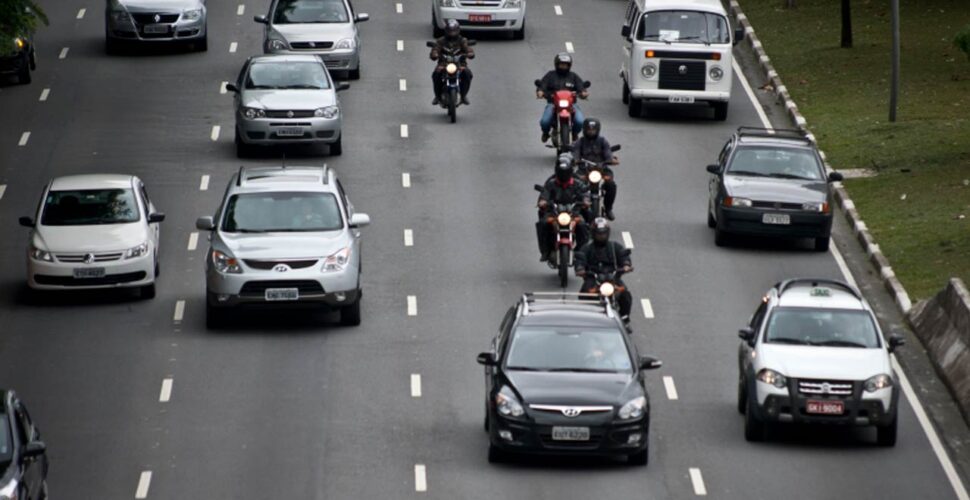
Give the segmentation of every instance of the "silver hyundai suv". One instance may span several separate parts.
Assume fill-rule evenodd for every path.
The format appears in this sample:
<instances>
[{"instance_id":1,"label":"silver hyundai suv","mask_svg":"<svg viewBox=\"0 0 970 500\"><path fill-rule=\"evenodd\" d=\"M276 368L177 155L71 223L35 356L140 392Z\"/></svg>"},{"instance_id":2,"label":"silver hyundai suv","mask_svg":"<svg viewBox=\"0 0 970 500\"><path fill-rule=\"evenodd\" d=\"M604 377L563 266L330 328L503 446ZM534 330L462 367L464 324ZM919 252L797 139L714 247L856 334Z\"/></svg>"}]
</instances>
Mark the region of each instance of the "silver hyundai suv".
<instances>
[{"instance_id":1,"label":"silver hyundai suv","mask_svg":"<svg viewBox=\"0 0 970 500\"><path fill-rule=\"evenodd\" d=\"M813 278L788 280L779 283L768 291L746 327L738 332L742 340L739 350L738 411L745 416L745 439L757 442L765 438L766 425L770 422L824 424L848 426L876 426L877 443L882 446L894 446L896 442L899 384L891 363L890 354L905 342L902 336L894 335L884 338L874 313L859 291L844 282Z\"/></svg>"},{"instance_id":2,"label":"silver hyundai suv","mask_svg":"<svg viewBox=\"0 0 970 500\"><path fill-rule=\"evenodd\" d=\"M206 260L207 327L214 328L220 326L231 308L242 306L308 306L339 310L341 324L353 326L360 324L360 286L361 249L359 228L370 224L369 215L355 212L333 170L325 167L271 167L241 168L231 179L215 217L200 217L195 224L198 229L210 232L210 246Z\"/></svg>"}]
</instances>

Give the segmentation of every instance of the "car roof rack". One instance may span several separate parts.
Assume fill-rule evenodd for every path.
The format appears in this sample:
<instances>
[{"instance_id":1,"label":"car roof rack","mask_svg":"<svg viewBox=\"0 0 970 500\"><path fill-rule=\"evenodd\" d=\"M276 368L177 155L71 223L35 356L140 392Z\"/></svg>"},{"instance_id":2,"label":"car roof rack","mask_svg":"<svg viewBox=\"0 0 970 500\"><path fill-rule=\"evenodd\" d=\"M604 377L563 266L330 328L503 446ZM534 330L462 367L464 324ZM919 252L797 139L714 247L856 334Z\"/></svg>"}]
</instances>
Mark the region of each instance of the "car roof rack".
<instances>
[{"instance_id":1,"label":"car roof rack","mask_svg":"<svg viewBox=\"0 0 970 500\"><path fill-rule=\"evenodd\" d=\"M796 285L807 284L811 284L812 288L821 285L826 285L842 289L848 292L861 302L863 299L861 293L854 287L844 282L830 279L814 278L792 278L778 284L779 291L777 295L782 296L786 290Z\"/></svg>"},{"instance_id":2,"label":"car roof rack","mask_svg":"<svg viewBox=\"0 0 970 500\"><path fill-rule=\"evenodd\" d=\"M814 144L809 136L801 130L793 129L772 129L759 127L739 126L736 133L740 136L745 137L757 137L774 138L798 140L810 144Z\"/></svg>"},{"instance_id":3,"label":"car roof rack","mask_svg":"<svg viewBox=\"0 0 970 500\"><path fill-rule=\"evenodd\" d=\"M603 308L603 312L609 317L614 317L615 313L607 300L598 294L576 292L556 291L546 292L541 291L537 292L527 292L522 295L523 311L523 315L528 315L530 312L530 305L545 304L577 305L588 306L599 306Z\"/></svg>"}]
</instances>

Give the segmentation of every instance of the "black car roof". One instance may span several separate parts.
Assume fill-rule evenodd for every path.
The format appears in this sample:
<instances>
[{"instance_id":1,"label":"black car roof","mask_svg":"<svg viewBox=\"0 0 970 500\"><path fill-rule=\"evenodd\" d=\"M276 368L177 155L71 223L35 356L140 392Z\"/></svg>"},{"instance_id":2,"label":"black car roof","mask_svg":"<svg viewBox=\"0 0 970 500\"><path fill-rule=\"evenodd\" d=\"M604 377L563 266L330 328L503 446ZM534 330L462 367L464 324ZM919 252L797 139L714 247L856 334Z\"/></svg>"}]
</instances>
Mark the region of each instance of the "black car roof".
<instances>
[{"instance_id":1,"label":"black car roof","mask_svg":"<svg viewBox=\"0 0 970 500\"><path fill-rule=\"evenodd\" d=\"M619 328L614 318L610 317L596 306L572 305L560 305L556 306L546 305L533 305L530 314L522 316L519 324L525 326L555 326L588 327Z\"/></svg>"}]
</instances>

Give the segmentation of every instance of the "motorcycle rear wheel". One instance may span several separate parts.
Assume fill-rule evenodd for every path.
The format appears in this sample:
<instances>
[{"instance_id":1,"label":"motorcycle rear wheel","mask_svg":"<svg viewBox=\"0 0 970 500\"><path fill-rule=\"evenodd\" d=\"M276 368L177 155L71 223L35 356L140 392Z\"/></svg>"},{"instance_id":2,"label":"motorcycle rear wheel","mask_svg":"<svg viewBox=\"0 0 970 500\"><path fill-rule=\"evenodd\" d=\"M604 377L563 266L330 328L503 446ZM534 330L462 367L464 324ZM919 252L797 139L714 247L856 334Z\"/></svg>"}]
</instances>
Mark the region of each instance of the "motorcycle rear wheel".
<instances>
[{"instance_id":1,"label":"motorcycle rear wheel","mask_svg":"<svg viewBox=\"0 0 970 500\"><path fill-rule=\"evenodd\" d=\"M559 271L558 271L561 287L565 289L568 284L569 254L570 250L568 246L562 245L559 249L559 260L558 265Z\"/></svg>"}]
</instances>

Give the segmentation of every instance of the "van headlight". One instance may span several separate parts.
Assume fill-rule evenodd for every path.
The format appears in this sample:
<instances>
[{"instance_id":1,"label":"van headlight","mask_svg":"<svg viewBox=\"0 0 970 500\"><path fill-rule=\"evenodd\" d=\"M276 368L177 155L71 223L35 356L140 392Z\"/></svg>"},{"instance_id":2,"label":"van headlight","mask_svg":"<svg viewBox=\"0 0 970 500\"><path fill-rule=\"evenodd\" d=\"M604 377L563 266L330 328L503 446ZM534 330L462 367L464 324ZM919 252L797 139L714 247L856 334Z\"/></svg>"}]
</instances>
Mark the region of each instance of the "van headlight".
<instances>
[{"instance_id":1,"label":"van headlight","mask_svg":"<svg viewBox=\"0 0 970 500\"><path fill-rule=\"evenodd\" d=\"M349 261L351 253L351 247L346 247L339 250L326 258L322 267L321 271L325 273L330 272L336 272L344 270Z\"/></svg>"},{"instance_id":2,"label":"van headlight","mask_svg":"<svg viewBox=\"0 0 970 500\"><path fill-rule=\"evenodd\" d=\"M890 375L886 374L880 374L867 379L864 383L865 391L872 393L882 389L891 388L894 384Z\"/></svg>"},{"instance_id":3,"label":"van headlight","mask_svg":"<svg viewBox=\"0 0 970 500\"><path fill-rule=\"evenodd\" d=\"M641 68L641 75L645 78L650 79L654 77L657 73L657 66L652 63L645 63Z\"/></svg>"},{"instance_id":4,"label":"van headlight","mask_svg":"<svg viewBox=\"0 0 970 500\"><path fill-rule=\"evenodd\" d=\"M336 118L339 114L339 108L336 106L326 106L328 107L319 108L314 111L314 117L322 117L327 119L331 119Z\"/></svg>"},{"instance_id":5,"label":"van headlight","mask_svg":"<svg viewBox=\"0 0 970 500\"><path fill-rule=\"evenodd\" d=\"M144 242L144 243L128 249L125 251L124 258L128 259L140 257L147 254L149 249L149 245L148 242Z\"/></svg>"},{"instance_id":6,"label":"van headlight","mask_svg":"<svg viewBox=\"0 0 970 500\"><path fill-rule=\"evenodd\" d=\"M254 119L261 118L265 117L265 110L256 108L243 107L243 114L246 118L250 119Z\"/></svg>"},{"instance_id":7,"label":"van headlight","mask_svg":"<svg viewBox=\"0 0 970 500\"><path fill-rule=\"evenodd\" d=\"M645 412L646 401L645 397L641 396L628 401L621 407L618 413L618 417L622 420L629 420L641 418Z\"/></svg>"},{"instance_id":8,"label":"van headlight","mask_svg":"<svg viewBox=\"0 0 970 500\"><path fill-rule=\"evenodd\" d=\"M226 274L241 274L242 270L237 259L233 256L227 253L217 250L213 250L211 256L211 260L214 267L218 272Z\"/></svg>"},{"instance_id":9,"label":"van headlight","mask_svg":"<svg viewBox=\"0 0 970 500\"><path fill-rule=\"evenodd\" d=\"M722 68L718 66L712 66L709 70L709 76L712 80L716 81L720 81L724 76L724 72Z\"/></svg>"},{"instance_id":10,"label":"van headlight","mask_svg":"<svg viewBox=\"0 0 970 500\"><path fill-rule=\"evenodd\" d=\"M194 21L200 19L202 16L202 9L194 9L190 10L184 11L182 16L184 20L189 21Z\"/></svg>"},{"instance_id":11,"label":"van headlight","mask_svg":"<svg viewBox=\"0 0 970 500\"><path fill-rule=\"evenodd\" d=\"M268 40L266 45L269 51L277 51L288 50L289 48L288 44L284 40L276 38Z\"/></svg>"},{"instance_id":12,"label":"van headlight","mask_svg":"<svg viewBox=\"0 0 970 500\"><path fill-rule=\"evenodd\" d=\"M35 246L31 245L29 252L31 259L47 262L54 262L53 254L45 250L39 248Z\"/></svg>"},{"instance_id":13,"label":"van headlight","mask_svg":"<svg viewBox=\"0 0 970 500\"><path fill-rule=\"evenodd\" d=\"M355 48L355 40L351 38L348 38L339 40L335 45L334 48L340 50L349 50Z\"/></svg>"},{"instance_id":14,"label":"van headlight","mask_svg":"<svg viewBox=\"0 0 970 500\"><path fill-rule=\"evenodd\" d=\"M765 368L758 372L757 377L758 381L771 385L779 389L783 389L787 387L787 381L786 377L773 370Z\"/></svg>"}]
</instances>

